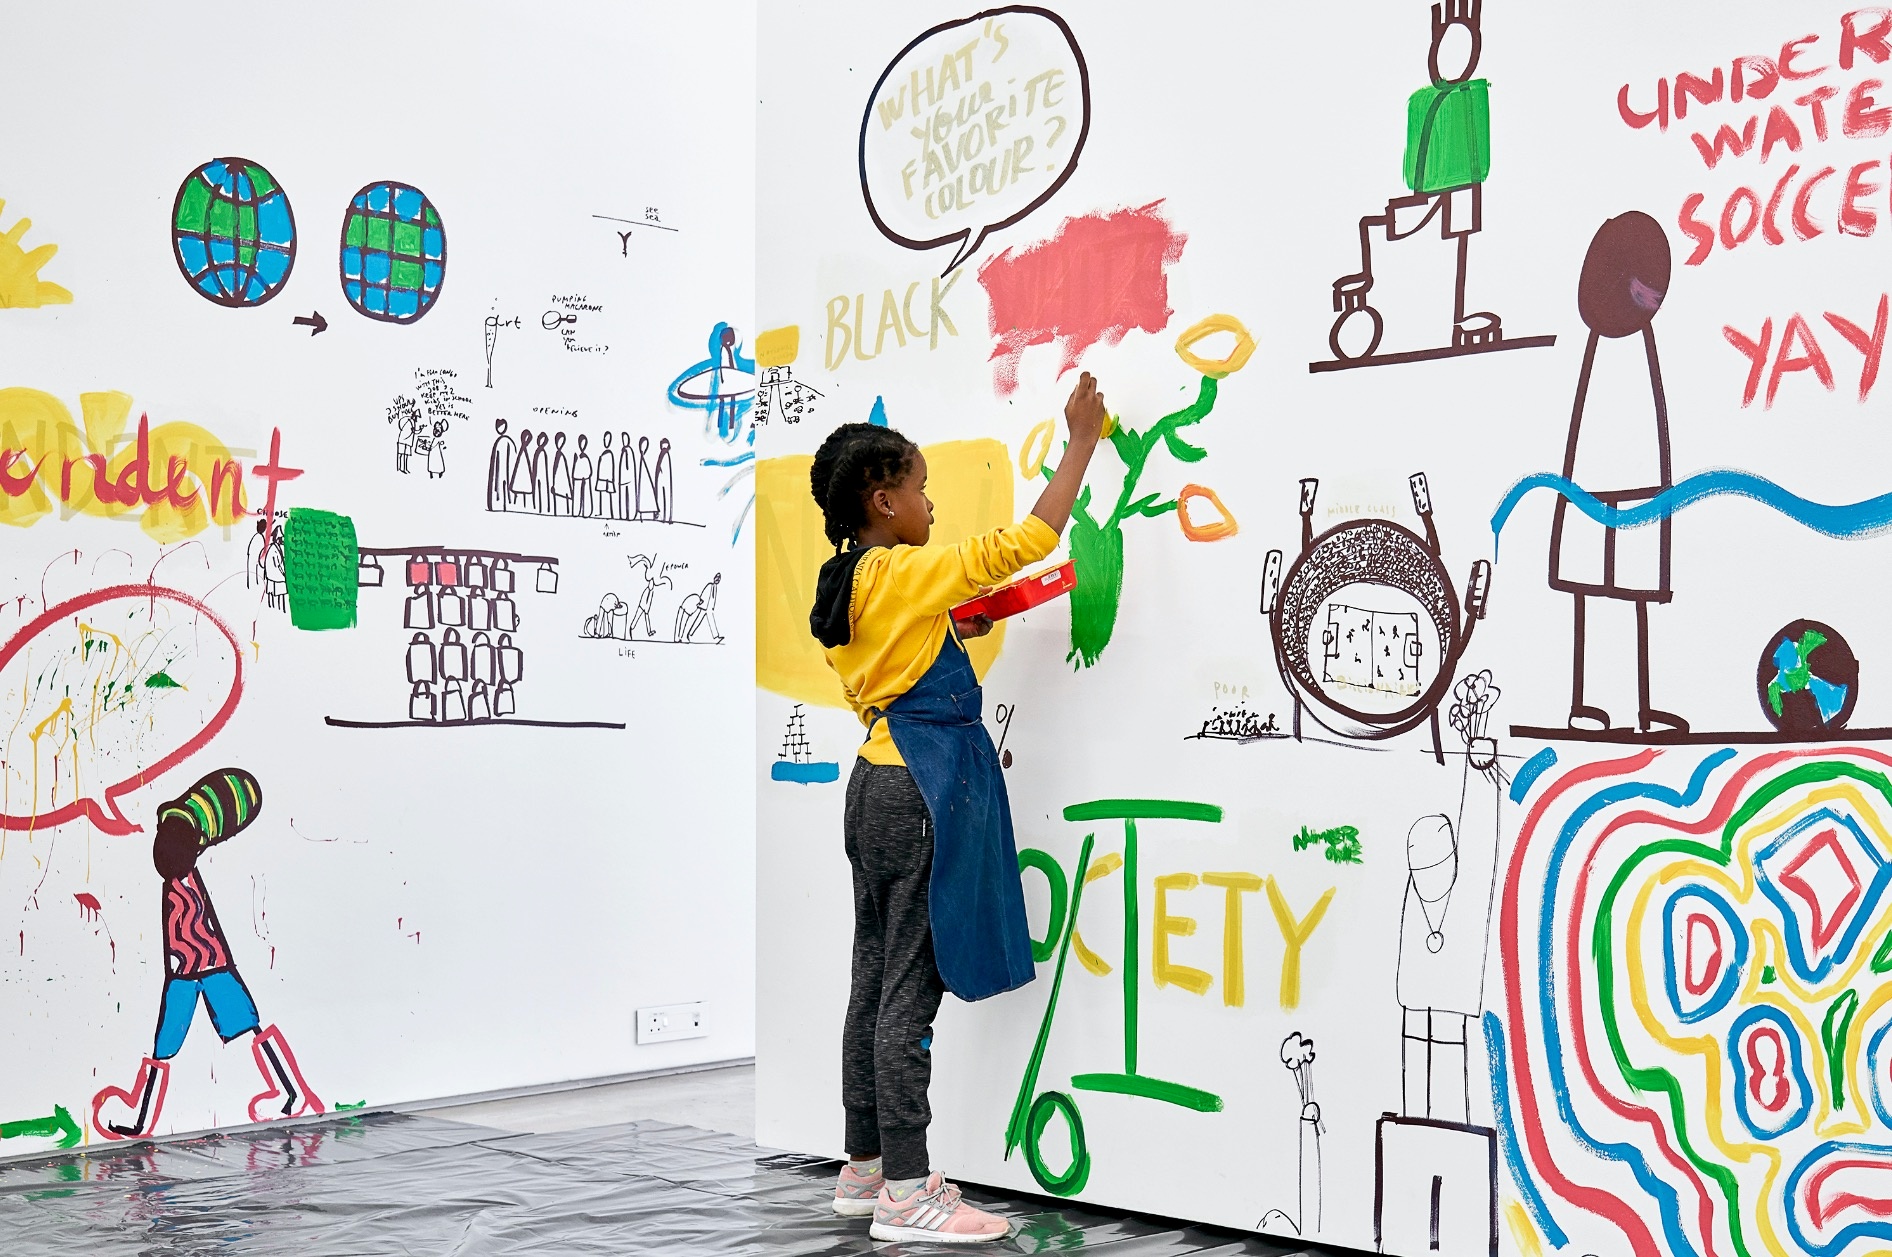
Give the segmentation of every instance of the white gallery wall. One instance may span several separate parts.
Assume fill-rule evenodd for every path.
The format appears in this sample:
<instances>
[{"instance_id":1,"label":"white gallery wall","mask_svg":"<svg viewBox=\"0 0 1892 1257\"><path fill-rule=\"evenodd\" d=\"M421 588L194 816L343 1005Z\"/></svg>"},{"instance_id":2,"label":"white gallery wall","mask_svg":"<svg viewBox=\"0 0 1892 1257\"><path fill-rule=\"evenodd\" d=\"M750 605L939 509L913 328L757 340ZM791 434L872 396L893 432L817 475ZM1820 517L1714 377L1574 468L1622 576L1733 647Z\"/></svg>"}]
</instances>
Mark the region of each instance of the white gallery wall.
<instances>
[{"instance_id":1,"label":"white gallery wall","mask_svg":"<svg viewBox=\"0 0 1892 1257\"><path fill-rule=\"evenodd\" d=\"M1080 369L1094 372L1123 428L1098 455L1065 545L1079 588L976 645L988 727L1003 753L1039 966L1035 983L977 1006L948 1000L934 1037L934 1164L966 1179L1392 1253L1864 1253L1883 1243L1892 1137L1888 738L1882 570L1892 514L1884 428L1889 14L1841 5L1542 5L1381 0L1366 5L762 6L757 324L800 331L766 366L803 410L772 415L758 439L759 1128L765 1144L840 1153L839 1054L851 919L841 799L861 729L798 627L826 552L806 486L807 459L833 424L880 415L925 448L944 540L1024 514L1060 454L1061 406Z\"/></svg>"},{"instance_id":2,"label":"white gallery wall","mask_svg":"<svg viewBox=\"0 0 1892 1257\"><path fill-rule=\"evenodd\" d=\"M736 764L752 741L748 358L752 329L754 12L751 6L433 4L38 8L7 15L8 138L0 168L0 567L4 790L0 882L9 960L0 967L0 1123L26 1122L0 1155L108 1138L153 1044L166 978L166 885L152 863L158 808L216 769L238 768L260 785L263 807L246 829L201 855L195 874L265 1031L274 1026L314 1100L329 1111L741 1058L753 1053L753 796ZM253 1035L201 1004L170 1067L155 1134L248 1122L266 1085ZM700 1002L705 1035L638 1044L633 1010Z\"/></svg>"}]
</instances>

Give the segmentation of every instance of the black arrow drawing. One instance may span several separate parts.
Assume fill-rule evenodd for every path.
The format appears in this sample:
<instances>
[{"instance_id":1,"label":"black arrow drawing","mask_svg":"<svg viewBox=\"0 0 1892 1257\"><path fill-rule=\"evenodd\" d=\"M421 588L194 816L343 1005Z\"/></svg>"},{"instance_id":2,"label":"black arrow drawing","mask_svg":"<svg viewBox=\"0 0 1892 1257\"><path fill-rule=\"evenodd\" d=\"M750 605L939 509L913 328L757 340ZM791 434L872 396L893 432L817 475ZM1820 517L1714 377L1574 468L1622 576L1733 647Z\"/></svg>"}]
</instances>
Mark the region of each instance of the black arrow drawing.
<instances>
[{"instance_id":1,"label":"black arrow drawing","mask_svg":"<svg viewBox=\"0 0 1892 1257\"><path fill-rule=\"evenodd\" d=\"M311 330L311 336L317 335L326 330L328 326L327 322L318 310L312 312L311 316L297 316L292 319L292 325L309 326Z\"/></svg>"}]
</instances>

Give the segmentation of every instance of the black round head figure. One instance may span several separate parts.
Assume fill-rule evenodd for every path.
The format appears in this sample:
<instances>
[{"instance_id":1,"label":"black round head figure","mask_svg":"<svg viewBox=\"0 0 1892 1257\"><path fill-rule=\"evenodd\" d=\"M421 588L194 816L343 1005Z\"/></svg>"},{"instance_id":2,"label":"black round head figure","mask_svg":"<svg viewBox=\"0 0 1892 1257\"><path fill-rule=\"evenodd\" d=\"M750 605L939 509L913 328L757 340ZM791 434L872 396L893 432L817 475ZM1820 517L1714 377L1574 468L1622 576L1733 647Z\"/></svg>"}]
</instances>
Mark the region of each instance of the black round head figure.
<instances>
[{"instance_id":1,"label":"black round head figure","mask_svg":"<svg viewBox=\"0 0 1892 1257\"><path fill-rule=\"evenodd\" d=\"M167 881L183 877L190 873L204 847L200 834L189 820L178 814L164 816L158 823L153 843L152 856L155 870Z\"/></svg>"},{"instance_id":2,"label":"black round head figure","mask_svg":"<svg viewBox=\"0 0 1892 1257\"><path fill-rule=\"evenodd\" d=\"M1578 307L1584 322L1599 335L1616 339L1647 329L1664 300L1671 276L1671 251L1666 235L1657 221L1645 213L1633 211L1605 221L1589 245L1579 282Z\"/></svg>"},{"instance_id":3,"label":"black round head figure","mask_svg":"<svg viewBox=\"0 0 1892 1257\"><path fill-rule=\"evenodd\" d=\"M227 840L248 827L259 812L262 799L260 786L255 777L243 769L225 768L202 777L185 795L159 806L153 846L153 865L166 881L185 876L192 870L202 850Z\"/></svg>"}]
</instances>

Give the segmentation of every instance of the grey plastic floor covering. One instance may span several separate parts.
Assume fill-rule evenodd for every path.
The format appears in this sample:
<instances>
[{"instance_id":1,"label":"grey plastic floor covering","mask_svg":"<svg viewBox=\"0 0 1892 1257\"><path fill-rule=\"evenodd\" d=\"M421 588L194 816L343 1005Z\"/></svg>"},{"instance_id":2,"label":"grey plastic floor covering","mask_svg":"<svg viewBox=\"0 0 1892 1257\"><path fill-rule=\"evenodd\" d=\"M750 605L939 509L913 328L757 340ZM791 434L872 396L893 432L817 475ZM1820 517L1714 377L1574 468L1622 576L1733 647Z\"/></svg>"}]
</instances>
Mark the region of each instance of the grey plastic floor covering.
<instances>
[{"instance_id":1,"label":"grey plastic floor covering","mask_svg":"<svg viewBox=\"0 0 1892 1257\"><path fill-rule=\"evenodd\" d=\"M0 1252L10 1257L197 1257L307 1257L646 1254L884 1254L969 1251L961 1246L874 1244L865 1221L835 1218L828 1209L835 1163L761 1149L737 1137L652 1120L555 1134L510 1134L474 1125L416 1116L366 1115L291 1128L260 1129L151 1144L96 1146L81 1154L0 1166ZM1035 1198L1011 1198L968 1187L967 1198L1016 1220L1011 1240L970 1250L1005 1253L1098 1250L1111 1257L1154 1257L1174 1254L1279 1255L1299 1252L1257 1237Z\"/></svg>"}]
</instances>

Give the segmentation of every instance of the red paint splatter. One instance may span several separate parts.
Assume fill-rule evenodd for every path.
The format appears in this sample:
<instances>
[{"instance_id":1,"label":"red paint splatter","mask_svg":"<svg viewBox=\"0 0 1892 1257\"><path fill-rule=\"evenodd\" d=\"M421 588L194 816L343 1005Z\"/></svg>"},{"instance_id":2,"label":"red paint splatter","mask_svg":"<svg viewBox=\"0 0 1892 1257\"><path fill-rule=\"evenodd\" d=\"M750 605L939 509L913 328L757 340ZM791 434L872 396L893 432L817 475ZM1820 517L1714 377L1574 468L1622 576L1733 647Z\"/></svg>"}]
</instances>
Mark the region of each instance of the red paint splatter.
<instances>
[{"instance_id":1,"label":"red paint splatter","mask_svg":"<svg viewBox=\"0 0 1892 1257\"><path fill-rule=\"evenodd\" d=\"M1180 259L1186 240L1158 211L1159 200L1146 206L1065 220L1056 235L1017 254L1006 248L983 264L977 275L990 300L990 328L996 342L993 352L995 392L1002 397L1016 390L1018 365L1026 346L1061 343L1060 376L1074 368L1085 351L1099 342L1118 344L1130 329L1160 333L1172 318L1165 267Z\"/></svg>"},{"instance_id":2,"label":"red paint splatter","mask_svg":"<svg viewBox=\"0 0 1892 1257\"><path fill-rule=\"evenodd\" d=\"M99 920L102 906L99 900L89 892L80 892L73 895L82 913L82 919L93 921Z\"/></svg>"}]
</instances>

